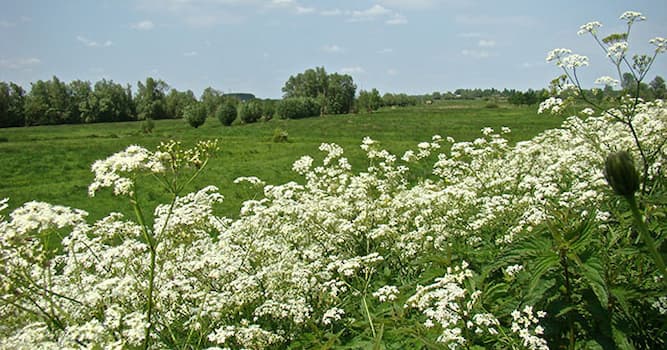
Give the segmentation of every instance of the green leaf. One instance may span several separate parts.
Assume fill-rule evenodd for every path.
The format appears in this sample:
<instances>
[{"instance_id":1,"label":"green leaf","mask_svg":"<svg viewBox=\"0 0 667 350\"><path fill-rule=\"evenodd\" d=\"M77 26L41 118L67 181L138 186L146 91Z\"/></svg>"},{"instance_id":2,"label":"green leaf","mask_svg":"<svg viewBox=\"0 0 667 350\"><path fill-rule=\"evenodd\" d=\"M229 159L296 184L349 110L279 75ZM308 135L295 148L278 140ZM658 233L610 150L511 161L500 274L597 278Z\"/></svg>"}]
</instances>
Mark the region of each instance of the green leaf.
<instances>
[{"instance_id":1,"label":"green leaf","mask_svg":"<svg viewBox=\"0 0 667 350\"><path fill-rule=\"evenodd\" d=\"M604 268L597 257L591 257L582 264L580 266L582 275L586 280L598 299L602 307L607 307L608 303L608 294L605 281L602 274L604 273Z\"/></svg>"},{"instance_id":2,"label":"green leaf","mask_svg":"<svg viewBox=\"0 0 667 350\"><path fill-rule=\"evenodd\" d=\"M614 341L618 349L627 350L634 350L635 348L629 341L625 333L620 330L617 328L612 326L612 333Z\"/></svg>"}]
</instances>

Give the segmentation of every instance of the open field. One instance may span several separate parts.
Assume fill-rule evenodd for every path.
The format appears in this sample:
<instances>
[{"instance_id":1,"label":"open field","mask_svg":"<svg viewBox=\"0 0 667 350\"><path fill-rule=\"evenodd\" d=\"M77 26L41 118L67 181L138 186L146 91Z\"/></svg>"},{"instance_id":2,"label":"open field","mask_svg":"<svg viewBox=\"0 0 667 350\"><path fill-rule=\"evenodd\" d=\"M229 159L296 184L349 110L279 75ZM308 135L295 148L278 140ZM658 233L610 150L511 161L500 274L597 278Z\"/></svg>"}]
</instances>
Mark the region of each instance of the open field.
<instances>
[{"instance_id":1,"label":"open field","mask_svg":"<svg viewBox=\"0 0 667 350\"><path fill-rule=\"evenodd\" d=\"M220 139L221 151L190 190L212 184L218 186L226 198L220 209L225 216L235 217L242 201L252 196L246 186L232 184L233 180L240 176L256 176L271 184L283 183L294 177L290 164L303 155L318 156L318 145L326 141L342 145L355 169L362 169L367 165L359 146L363 137L368 136L378 141L388 150L399 154L436 134L454 137L457 141L471 140L479 136L481 128L508 126L513 130L508 136L511 141L525 140L546 129L558 126L563 118L537 115L534 108L503 105L499 108L484 108L484 101L448 101L436 105L382 110L372 114L330 116L300 120L275 120L253 124L224 127L216 119L210 119L199 129L190 128L183 120L158 120L152 134L141 134L139 122L103 124L69 125L0 129L0 139L5 138L9 141L0 143L0 179L0 198L10 197L10 210L30 200L35 200L86 209L90 214L90 219L97 219L107 214L110 208L125 213L131 212L127 202L112 197L107 190L93 199L87 197L87 187L94 177L89 168L95 160L104 158L132 144L137 144L152 149L164 140L175 139L189 146L202 139ZM289 143L275 143L270 140L275 128L281 128L289 132ZM141 192L154 204L167 200L156 189Z\"/></svg>"}]
</instances>

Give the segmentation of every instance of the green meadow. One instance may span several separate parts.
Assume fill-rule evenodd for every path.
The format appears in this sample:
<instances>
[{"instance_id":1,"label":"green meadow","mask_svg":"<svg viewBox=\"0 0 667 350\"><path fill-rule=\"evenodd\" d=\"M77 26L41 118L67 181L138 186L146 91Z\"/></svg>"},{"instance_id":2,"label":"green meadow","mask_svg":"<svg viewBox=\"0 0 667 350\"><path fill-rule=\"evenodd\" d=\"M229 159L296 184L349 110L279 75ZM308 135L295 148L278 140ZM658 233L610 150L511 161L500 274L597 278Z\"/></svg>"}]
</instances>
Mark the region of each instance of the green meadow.
<instances>
[{"instance_id":1,"label":"green meadow","mask_svg":"<svg viewBox=\"0 0 667 350\"><path fill-rule=\"evenodd\" d=\"M374 113L327 116L297 120L274 120L244 125L223 126L217 119L209 118L204 125L196 129L191 127L183 120L157 120L152 134L143 134L140 129L141 122L131 122L46 126L0 129L0 198L10 198L10 210L32 200L86 209L92 220L98 219L113 211L130 214L132 210L126 200L113 197L108 190L89 199L86 186L92 181L91 164L133 144L140 145L152 150L163 141L175 139L189 146L202 139L218 139L221 150L189 190L215 184L225 196L225 203L218 209L223 216L236 217L242 201L260 195L247 184L234 184L233 180L241 176L256 176L270 184L280 184L295 178L290 165L304 154L319 159L318 147L323 142L342 145L355 171L363 170L368 164L359 146L365 135L380 142L381 146L400 156L408 149L414 149L418 142L430 140L433 135L450 136L459 141L472 140L480 136L480 129L484 127L500 128L505 125L513 130L507 137L513 142L529 139L544 130L559 126L563 118L537 115L535 107L518 107L503 103L497 108L486 108L485 101L443 101L433 105L390 109L386 108ZM153 205L169 200L158 188L143 187L139 180L138 194ZM289 134L287 143L276 143L271 140L276 128L286 130ZM429 176L429 169L423 169L424 176Z\"/></svg>"}]
</instances>

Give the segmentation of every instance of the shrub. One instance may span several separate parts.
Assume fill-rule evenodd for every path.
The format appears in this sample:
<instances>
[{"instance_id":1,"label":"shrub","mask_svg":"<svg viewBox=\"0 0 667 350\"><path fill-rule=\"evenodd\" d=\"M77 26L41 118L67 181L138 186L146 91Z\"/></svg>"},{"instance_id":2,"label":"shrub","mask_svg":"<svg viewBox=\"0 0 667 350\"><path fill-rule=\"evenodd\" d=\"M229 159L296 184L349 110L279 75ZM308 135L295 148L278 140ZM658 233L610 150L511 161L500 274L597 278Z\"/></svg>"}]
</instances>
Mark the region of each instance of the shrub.
<instances>
[{"instance_id":1,"label":"shrub","mask_svg":"<svg viewBox=\"0 0 667 350\"><path fill-rule=\"evenodd\" d=\"M153 119L149 118L147 118L141 122L141 131L146 134L151 133L152 133L153 130L155 126Z\"/></svg>"},{"instance_id":2,"label":"shrub","mask_svg":"<svg viewBox=\"0 0 667 350\"><path fill-rule=\"evenodd\" d=\"M6 137L0 137L0 142L7 142L10 140Z\"/></svg>"},{"instance_id":3,"label":"shrub","mask_svg":"<svg viewBox=\"0 0 667 350\"><path fill-rule=\"evenodd\" d=\"M288 98L279 102L276 109L276 113L283 119L298 119L316 116L319 116L320 107L316 100L312 98L302 97L298 97L296 98Z\"/></svg>"},{"instance_id":4,"label":"shrub","mask_svg":"<svg viewBox=\"0 0 667 350\"><path fill-rule=\"evenodd\" d=\"M207 111L206 106L200 103L195 103L197 104L192 104L187 107L184 112L184 118L192 127L197 128L205 123L207 115Z\"/></svg>"},{"instance_id":5,"label":"shrub","mask_svg":"<svg viewBox=\"0 0 667 350\"><path fill-rule=\"evenodd\" d=\"M280 128L276 128L273 134L272 141L276 143L281 143L288 142L288 132L285 130Z\"/></svg>"},{"instance_id":6,"label":"shrub","mask_svg":"<svg viewBox=\"0 0 667 350\"><path fill-rule=\"evenodd\" d=\"M230 100L225 100L222 104L218 106L215 112L216 117L222 124L226 126L230 126L236 119L238 114L236 106L234 102Z\"/></svg>"},{"instance_id":7,"label":"shrub","mask_svg":"<svg viewBox=\"0 0 667 350\"><path fill-rule=\"evenodd\" d=\"M254 99L241 103L238 108L238 113L239 117L243 123L253 123L258 121L262 116L262 105L260 100Z\"/></svg>"},{"instance_id":8,"label":"shrub","mask_svg":"<svg viewBox=\"0 0 667 350\"><path fill-rule=\"evenodd\" d=\"M267 99L267 100L262 101L262 118L266 121L270 120L274 117L276 108L276 101Z\"/></svg>"}]
</instances>

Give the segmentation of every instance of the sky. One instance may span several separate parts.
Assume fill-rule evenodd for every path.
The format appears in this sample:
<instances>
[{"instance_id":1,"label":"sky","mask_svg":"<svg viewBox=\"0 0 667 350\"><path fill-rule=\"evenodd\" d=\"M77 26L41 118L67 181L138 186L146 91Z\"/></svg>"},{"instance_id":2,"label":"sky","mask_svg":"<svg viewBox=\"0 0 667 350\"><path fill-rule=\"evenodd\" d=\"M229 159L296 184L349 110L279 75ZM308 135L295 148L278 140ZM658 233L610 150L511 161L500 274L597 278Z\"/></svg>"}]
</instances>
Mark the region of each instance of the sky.
<instances>
[{"instance_id":1,"label":"sky","mask_svg":"<svg viewBox=\"0 0 667 350\"><path fill-rule=\"evenodd\" d=\"M0 0L0 81L14 82L28 89L31 82L57 77L66 82L79 79L94 82L104 79L133 86L149 77L160 79L179 91L191 90L198 96L209 86L226 93L247 92L262 98L281 98L282 86L289 77L310 68L323 67L330 73L337 72L351 75L359 89L412 94L451 91L460 88L541 89L562 72L544 59L553 48L567 48L590 57L590 66L581 69L583 85L593 86L593 80L602 75L614 75L615 69L591 37L576 35L580 25L595 20L602 22L601 34L625 31L625 24L617 18L626 10L639 11L648 19L634 25L630 39L630 53L653 53L648 40L656 36L667 37L667 0L562 0L558 1L524 0L146 0ZM667 77L667 54L662 54L655 62L648 80L657 75Z\"/></svg>"}]
</instances>

